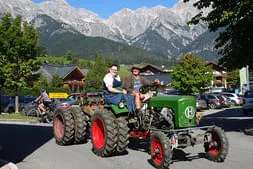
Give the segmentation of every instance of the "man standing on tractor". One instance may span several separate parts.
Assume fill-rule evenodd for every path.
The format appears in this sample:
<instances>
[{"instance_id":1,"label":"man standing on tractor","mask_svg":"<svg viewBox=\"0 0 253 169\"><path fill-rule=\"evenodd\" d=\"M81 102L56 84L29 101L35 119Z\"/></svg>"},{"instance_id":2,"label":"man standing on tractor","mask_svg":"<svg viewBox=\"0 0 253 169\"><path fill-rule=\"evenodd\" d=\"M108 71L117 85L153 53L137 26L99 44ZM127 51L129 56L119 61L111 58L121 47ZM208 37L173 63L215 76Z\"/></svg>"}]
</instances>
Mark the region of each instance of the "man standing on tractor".
<instances>
[{"instance_id":1,"label":"man standing on tractor","mask_svg":"<svg viewBox=\"0 0 253 169\"><path fill-rule=\"evenodd\" d=\"M141 108L141 102L145 102L144 101L149 99L152 96L139 93L139 89L143 86L155 84L160 84L160 81L157 79L153 81L148 80L146 77L140 75L141 68L140 68L137 66L132 66L131 70L132 74L125 78L122 85L123 88L126 89L127 93L128 93L132 94L135 98L135 103L137 111Z\"/></svg>"},{"instance_id":2,"label":"man standing on tractor","mask_svg":"<svg viewBox=\"0 0 253 169\"><path fill-rule=\"evenodd\" d=\"M112 64L109 68L108 72L105 76L103 80L104 84L105 104L112 104L121 105L119 104L125 101L127 105L128 111L129 109L130 114L134 114L136 110L136 109L134 101L134 97L126 92L127 91L121 88L122 81L121 83L120 76L117 74L118 70L118 65L116 64Z\"/></svg>"}]
</instances>

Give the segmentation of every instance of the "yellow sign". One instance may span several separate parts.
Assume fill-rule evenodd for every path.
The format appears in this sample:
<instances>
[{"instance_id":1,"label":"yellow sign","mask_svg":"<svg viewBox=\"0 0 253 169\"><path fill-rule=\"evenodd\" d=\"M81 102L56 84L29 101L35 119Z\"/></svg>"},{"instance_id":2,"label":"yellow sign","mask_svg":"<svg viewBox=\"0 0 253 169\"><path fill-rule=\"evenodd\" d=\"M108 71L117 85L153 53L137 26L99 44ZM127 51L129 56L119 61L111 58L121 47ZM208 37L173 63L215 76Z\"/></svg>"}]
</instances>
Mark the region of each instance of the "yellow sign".
<instances>
[{"instance_id":1,"label":"yellow sign","mask_svg":"<svg viewBox=\"0 0 253 169\"><path fill-rule=\"evenodd\" d=\"M68 96L68 94L66 93L49 93L49 97L52 98L67 98Z\"/></svg>"}]
</instances>

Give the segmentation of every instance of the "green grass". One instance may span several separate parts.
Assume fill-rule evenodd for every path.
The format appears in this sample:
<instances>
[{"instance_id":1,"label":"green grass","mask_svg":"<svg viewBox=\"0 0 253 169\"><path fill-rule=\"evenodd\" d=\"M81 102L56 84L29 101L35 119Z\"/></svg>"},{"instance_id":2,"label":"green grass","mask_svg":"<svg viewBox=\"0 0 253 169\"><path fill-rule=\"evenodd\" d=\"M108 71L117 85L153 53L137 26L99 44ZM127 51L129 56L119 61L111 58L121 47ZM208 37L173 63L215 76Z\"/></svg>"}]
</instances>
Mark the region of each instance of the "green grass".
<instances>
[{"instance_id":1,"label":"green grass","mask_svg":"<svg viewBox=\"0 0 253 169\"><path fill-rule=\"evenodd\" d=\"M8 114L0 114L0 119L9 120L7 119L12 120L38 120L38 118L36 117L30 117L22 115L19 113L12 113Z\"/></svg>"}]
</instances>

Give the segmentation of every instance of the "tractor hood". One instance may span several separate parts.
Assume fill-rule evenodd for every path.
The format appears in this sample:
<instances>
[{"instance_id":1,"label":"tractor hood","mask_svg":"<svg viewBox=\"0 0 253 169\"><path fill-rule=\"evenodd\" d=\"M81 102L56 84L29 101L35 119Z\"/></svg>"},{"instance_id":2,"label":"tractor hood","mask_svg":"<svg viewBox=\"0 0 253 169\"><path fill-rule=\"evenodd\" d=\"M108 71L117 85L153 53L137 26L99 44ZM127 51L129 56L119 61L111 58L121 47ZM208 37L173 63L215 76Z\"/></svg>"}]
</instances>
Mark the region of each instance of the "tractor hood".
<instances>
[{"instance_id":1,"label":"tractor hood","mask_svg":"<svg viewBox=\"0 0 253 169\"><path fill-rule=\"evenodd\" d=\"M181 102L186 102L192 104L194 104L196 107L195 103L196 105L196 100L194 96L182 96L172 95L170 96L161 96L153 97L150 101L150 106L157 107L167 107L168 105L173 106L171 105L176 105Z\"/></svg>"},{"instance_id":2,"label":"tractor hood","mask_svg":"<svg viewBox=\"0 0 253 169\"><path fill-rule=\"evenodd\" d=\"M194 126L196 125L195 121L196 111L196 98L193 96L176 96L171 95L173 96L160 96L154 97L150 100L149 105L151 107L155 107L159 108L166 107L171 108L173 111L175 116L175 120L177 127L189 127Z\"/></svg>"}]
</instances>

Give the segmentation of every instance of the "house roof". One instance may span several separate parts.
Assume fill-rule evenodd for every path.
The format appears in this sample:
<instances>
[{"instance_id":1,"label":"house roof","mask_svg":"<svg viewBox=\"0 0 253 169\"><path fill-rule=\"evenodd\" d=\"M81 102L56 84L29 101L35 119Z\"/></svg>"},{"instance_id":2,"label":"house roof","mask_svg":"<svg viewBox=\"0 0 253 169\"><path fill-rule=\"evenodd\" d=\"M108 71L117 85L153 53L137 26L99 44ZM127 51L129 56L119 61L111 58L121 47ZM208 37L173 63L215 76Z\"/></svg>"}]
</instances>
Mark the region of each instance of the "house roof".
<instances>
[{"instance_id":1,"label":"house roof","mask_svg":"<svg viewBox=\"0 0 253 169\"><path fill-rule=\"evenodd\" d=\"M204 65L207 66L211 66L212 68L213 69L217 71L221 71L225 69L223 68L216 63L214 62L208 62Z\"/></svg>"},{"instance_id":2,"label":"house roof","mask_svg":"<svg viewBox=\"0 0 253 169\"><path fill-rule=\"evenodd\" d=\"M44 77L45 75L48 79L52 79L52 78L54 74L58 74L59 76L59 77L63 79L73 71L77 69L83 76L88 72L88 69L82 68L81 69L77 66L71 65L62 65L48 64L44 64L40 66L39 72L41 72Z\"/></svg>"},{"instance_id":3,"label":"house roof","mask_svg":"<svg viewBox=\"0 0 253 169\"><path fill-rule=\"evenodd\" d=\"M147 64L143 65L133 65L140 68L140 70L142 73L147 71L148 70L154 73L154 72L158 73L156 72L161 73L166 72L170 72L170 71L166 69L165 70L163 66L159 67L151 64Z\"/></svg>"}]
</instances>

